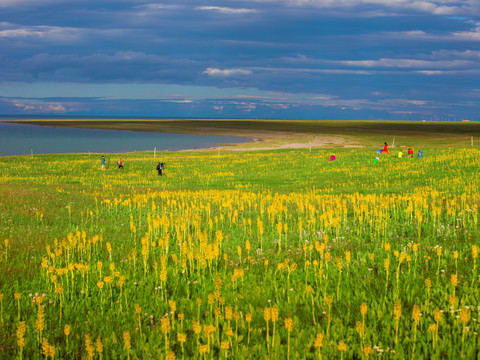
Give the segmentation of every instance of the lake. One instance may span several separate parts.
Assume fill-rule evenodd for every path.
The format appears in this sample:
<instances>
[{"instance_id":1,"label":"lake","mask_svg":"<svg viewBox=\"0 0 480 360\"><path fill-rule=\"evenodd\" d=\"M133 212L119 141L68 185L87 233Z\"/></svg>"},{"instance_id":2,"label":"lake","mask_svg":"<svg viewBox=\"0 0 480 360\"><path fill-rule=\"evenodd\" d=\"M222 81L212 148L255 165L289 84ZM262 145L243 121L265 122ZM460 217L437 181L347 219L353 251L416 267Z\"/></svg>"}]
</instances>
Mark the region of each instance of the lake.
<instances>
[{"instance_id":1,"label":"lake","mask_svg":"<svg viewBox=\"0 0 480 360\"><path fill-rule=\"evenodd\" d=\"M122 130L84 129L0 122L0 156L59 153L116 153L140 151L153 151L155 147L157 151L169 151L215 147L221 145L252 141L248 138L227 136L196 135L188 134L141 132Z\"/></svg>"}]
</instances>

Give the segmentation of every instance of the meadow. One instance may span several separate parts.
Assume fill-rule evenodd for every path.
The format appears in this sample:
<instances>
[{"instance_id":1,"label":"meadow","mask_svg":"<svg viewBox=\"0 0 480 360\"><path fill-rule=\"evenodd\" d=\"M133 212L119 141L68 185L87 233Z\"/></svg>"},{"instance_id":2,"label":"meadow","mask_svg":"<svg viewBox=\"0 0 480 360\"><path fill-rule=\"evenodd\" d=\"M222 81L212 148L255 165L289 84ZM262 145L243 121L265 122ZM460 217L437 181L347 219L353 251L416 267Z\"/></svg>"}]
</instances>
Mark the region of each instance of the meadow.
<instances>
[{"instance_id":1,"label":"meadow","mask_svg":"<svg viewBox=\"0 0 480 360\"><path fill-rule=\"evenodd\" d=\"M376 153L374 148L335 149L337 161L328 162L332 149L297 149L241 152L221 151L163 152L107 155L107 169L101 171L99 154L42 155L0 158L0 358L11 359L346 359L480 359L479 327L480 305L478 247L480 232L478 226L480 149L473 147L430 147L422 148L425 158L400 158ZM164 176L159 177L154 169L159 160L166 163ZM117 158L123 157L125 170L115 168ZM377 155L381 161L370 164Z\"/></svg>"}]
</instances>

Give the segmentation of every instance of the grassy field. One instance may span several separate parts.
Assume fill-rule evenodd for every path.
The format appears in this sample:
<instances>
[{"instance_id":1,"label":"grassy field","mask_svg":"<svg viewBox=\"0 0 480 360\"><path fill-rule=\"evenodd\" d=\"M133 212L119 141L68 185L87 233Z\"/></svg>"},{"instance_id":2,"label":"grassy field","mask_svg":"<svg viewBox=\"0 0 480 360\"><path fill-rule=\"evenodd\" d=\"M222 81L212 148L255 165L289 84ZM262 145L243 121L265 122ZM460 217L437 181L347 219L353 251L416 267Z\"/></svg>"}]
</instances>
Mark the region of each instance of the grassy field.
<instances>
[{"instance_id":1,"label":"grassy field","mask_svg":"<svg viewBox=\"0 0 480 360\"><path fill-rule=\"evenodd\" d=\"M51 359L95 358L122 359L227 358L238 359L476 359L480 357L478 339L480 307L478 248L480 233L478 223L480 150L476 147L448 147L441 145L422 146L424 158L398 158L388 154L377 154L373 146L362 148L335 147L336 161L328 161L333 149L288 149L257 151L203 151L155 153L136 153L107 155L107 169L100 168L100 154L42 155L0 158L0 358ZM166 163L164 176L159 177L154 169L159 160ZM466 140L471 134L457 132L452 138ZM114 165L119 157L125 159L123 171ZM412 146L413 142L396 141L397 146ZM436 144L438 140L422 140L423 144ZM379 163L370 163L378 155Z\"/></svg>"}]
</instances>

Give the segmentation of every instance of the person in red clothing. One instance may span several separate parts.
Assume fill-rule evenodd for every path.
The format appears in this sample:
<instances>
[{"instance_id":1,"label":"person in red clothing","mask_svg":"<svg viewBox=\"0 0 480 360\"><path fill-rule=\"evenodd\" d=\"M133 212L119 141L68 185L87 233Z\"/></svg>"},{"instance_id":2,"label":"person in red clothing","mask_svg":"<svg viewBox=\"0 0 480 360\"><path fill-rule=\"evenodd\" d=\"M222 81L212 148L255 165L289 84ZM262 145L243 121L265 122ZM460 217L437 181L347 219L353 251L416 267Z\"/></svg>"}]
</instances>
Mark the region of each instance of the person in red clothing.
<instances>
[{"instance_id":1,"label":"person in red clothing","mask_svg":"<svg viewBox=\"0 0 480 360\"><path fill-rule=\"evenodd\" d=\"M388 153L388 146L386 142L384 144L384 148L382 152L383 153Z\"/></svg>"},{"instance_id":2,"label":"person in red clothing","mask_svg":"<svg viewBox=\"0 0 480 360\"><path fill-rule=\"evenodd\" d=\"M413 150L414 149L410 148L408 150L408 155L409 159L411 157L413 157Z\"/></svg>"},{"instance_id":3,"label":"person in red clothing","mask_svg":"<svg viewBox=\"0 0 480 360\"><path fill-rule=\"evenodd\" d=\"M118 167L118 169L123 169L123 162L121 157L120 159L117 163Z\"/></svg>"}]
</instances>

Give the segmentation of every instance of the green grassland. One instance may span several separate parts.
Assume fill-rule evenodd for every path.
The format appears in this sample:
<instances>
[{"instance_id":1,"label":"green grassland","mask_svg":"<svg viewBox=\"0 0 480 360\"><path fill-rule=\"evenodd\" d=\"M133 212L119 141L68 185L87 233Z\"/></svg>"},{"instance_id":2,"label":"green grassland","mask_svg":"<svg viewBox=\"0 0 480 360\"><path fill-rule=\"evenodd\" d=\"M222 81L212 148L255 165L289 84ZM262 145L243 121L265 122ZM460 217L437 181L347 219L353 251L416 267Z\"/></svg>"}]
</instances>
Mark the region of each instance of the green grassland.
<instances>
[{"instance_id":1,"label":"green grassland","mask_svg":"<svg viewBox=\"0 0 480 360\"><path fill-rule=\"evenodd\" d=\"M170 152L107 154L107 169L101 170L99 154L38 155L0 158L0 358L51 359L97 358L120 359L176 358L267 359L430 359L479 358L480 302L478 258L479 182L480 149L470 146L470 137L478 133L474 123L448 124L422 132L423 127L383 122L375 135L370 122L348 122L347 130L332 122L261 122L255 121L275 143L288 133L309 134L337 137L345 133L348 144L364 144L359 148L328 144L323 147L253 151L206 150ZM223 131L207 130L217 134L256 129L240 121L221 121ZM396 149L388 155L375 153L386 137L395 138ZM199 124L196 120L178 126L166 121L168 129L177 133ZM414 157L393 157L402 146L414 146ZM166 163L164 176L158 176L155 167L159 160ZM139 121L110 125L139 129ZM422 144L424 159L416 158L417 144ZM114 164L120 156L125 160L123 171ZM164 131L156 121L149 130ZM205 121L202 128L219 124ZM327 161L334 151L338 160ZM379 163L370 163L378 155Z\"/></svg>"}]
</instances>

